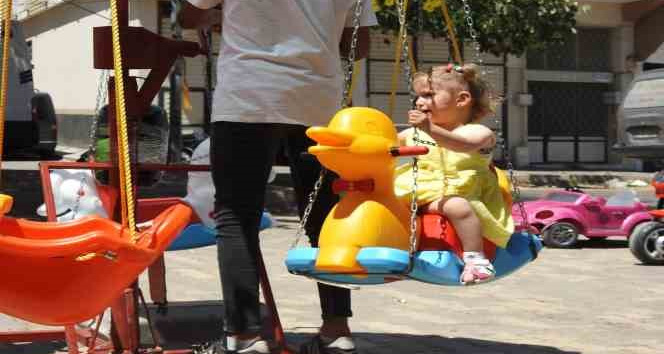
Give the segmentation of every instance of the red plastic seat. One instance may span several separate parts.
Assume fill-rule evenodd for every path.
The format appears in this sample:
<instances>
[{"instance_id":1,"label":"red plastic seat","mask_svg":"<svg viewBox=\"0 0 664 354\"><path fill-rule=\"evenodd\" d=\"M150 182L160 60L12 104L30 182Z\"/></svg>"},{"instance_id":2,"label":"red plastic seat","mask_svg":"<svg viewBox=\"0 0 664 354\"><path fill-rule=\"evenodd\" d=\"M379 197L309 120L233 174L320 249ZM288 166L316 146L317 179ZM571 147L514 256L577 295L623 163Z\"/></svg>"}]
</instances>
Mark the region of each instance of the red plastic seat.
<instances>
[{"instance_id":1,"label":"red plastic seat","mask_svg":"<svg viewBox=\"0 0 664 354\"><path fill-rule=\"evenodd\" d=\"M179 204L168 208L151 221L150 227L139 232L140 238L137 244L133 243L127 230L117 223L100 217L88 217L67 223L40 222L4 217L0 219L0 303L0 313L45 325L64 325L77 323L94 317L107 307L150 265L159 257L174 239L190 221L192 210L187 205Z\"/></svg>"},{"instance_id":2,"label":"red plastic seat","mask_svg":"<svg viewBox=\"0 0 664 354\"><path fill-rule=\"evenodd\" d=\"M418 245L418 251L426 251L449 250L457 254L463 260L463 247L452 224L443 216L436 214L425 214L421 216L422 230ZM484 252L487 258L494 260L496 252L496 245L484 238Z\"/></svg>"}]
</instances>

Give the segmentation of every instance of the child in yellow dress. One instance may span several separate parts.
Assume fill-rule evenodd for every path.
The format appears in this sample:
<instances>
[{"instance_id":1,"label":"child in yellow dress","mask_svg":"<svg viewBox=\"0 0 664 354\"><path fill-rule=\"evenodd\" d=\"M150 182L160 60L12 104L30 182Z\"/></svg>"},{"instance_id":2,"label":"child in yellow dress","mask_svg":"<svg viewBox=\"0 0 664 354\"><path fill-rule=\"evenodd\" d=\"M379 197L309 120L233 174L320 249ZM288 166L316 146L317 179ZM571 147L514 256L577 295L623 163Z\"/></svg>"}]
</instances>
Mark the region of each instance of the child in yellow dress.
<instances>
[{"instance_id":1,"label":"child in yellow dress","mask_svg":"<svg viewBox=\"0 0 664 354\"><path fill-rule=\"evenodd\" d=\"M493 111L495 105L486 83L478 77L477 66L471 65L457 66L452 64L433 68L427 73L417 73L413 80L413 87L417 95L416 110L409 111L409 123L414 127L399 133L401 145L412 145L429 146L430 152L418 159L418 203L422 211L445 215L454 226L464 249L463 256L464 268L459 282L465 285L489 281L495 277L495 269L483 252L483 236L498 246L504 248L514 230L510 207L503 199L496 175L490 169L492 149L497 141L492 130L478 122ZM404 198L410 195L413 184L411 166L403 165L398 168L396 180L396 193Z\"/></svg>"}]
</instances>

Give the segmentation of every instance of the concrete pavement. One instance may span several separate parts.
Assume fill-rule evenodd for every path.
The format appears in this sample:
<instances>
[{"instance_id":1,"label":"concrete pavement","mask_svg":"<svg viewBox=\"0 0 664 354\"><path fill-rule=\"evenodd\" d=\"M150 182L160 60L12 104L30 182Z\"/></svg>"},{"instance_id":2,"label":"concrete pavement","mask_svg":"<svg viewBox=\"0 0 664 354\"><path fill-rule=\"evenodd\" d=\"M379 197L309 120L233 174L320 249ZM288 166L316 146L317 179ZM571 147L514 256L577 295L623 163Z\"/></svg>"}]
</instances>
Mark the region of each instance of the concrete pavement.
<instances>
[{"instance_id":1,"label":"concrete pavement","mask_svg":"<svg viewBox=\"0 0 664 354\"><path fill-rule=\"evenodd\" d=\"M664 343L661 336L662 300L664 296L664 267L640 266L631 255L624 240L612 239L601 243L582 243L580 249L566 250L545 249L538 260L517 273L494 283L468 288L434 286L412 281L363 288L353 292L354 318L350 321L362 354L444 353L507 354L657 354ZM290 342L297 343L310 337L319 324L318 302L313 281L286 273L283 260L294 235L297 220L290 216L279 216L275 227L264 232L261 237L264 255L282 321ZM221 299L215 247L170 253L166 256L169 299L173 305L190 306L192 302ZM33 344L13 346L0 345L0 354L50 354L56 349L64 349L61 343L47 346ZM198 321L178 328L193 336L218 325L211 319L220 313L220 307L211 307ZM31 324L0 316L0 330L37 328ZM142 287L147 290L146 278L141 277ZM156 319L168 322L168 318Z\"/></svg>"},{"instance_id":2,"label":"concrete pavement","mask_svg":"<svg viewBox=\"0 0 664 354\"><path fill-rule=\"evenodd\" d=\"M471 288L441 287L410 281L364 288L353 293L354 316L351 323L359 347L364 354L392 353L555 354L658 354L664 342L661 333L661 320L664 314L661 303L664 298L664 267L640 266L628 250L626 241L618 238L599 243L582 243L580 249L566 250L545 249L538 260L517 273L494 283ZM261 235L265 259L283 324L290 342L297 343L309 338L321 322L314 282L286 273L283 261L297 226L292 193L288 187L278 184L270 188L269 208L277 218L276 226ZM180 310L190 315L184 325L169 316L156 319L164 333L169 329L194 341L202 340L204 333L218 333L221 291L219 282L215 247L166 254L169 301L175 306L169 313L174 316ZM3 174L6 192L20 196L15 210L29 217L35 215L33 206L18 207L24 203L39 203L40 193L34 186L38 173L34 170L26 171L22 168ZM0 354L48 354L64 350L64 343L34 344L0 345ZM0 315L0 331L38 329L43 327ZM182 183L171 180L148 190L148 195L172 191L180 195L184 192ZM636 188L643 201L654 205L653 189ZM522 191L527 200L534 198L547 189L526 187ZM609 195L612 191L605 189L592 189L591 194ZM142 287L147 292L146 276L141 276ZM635 175L621 173L625 181ZM650 173L635 176L649 180ZM194 308L198 310L196 319L192 319ZM191 307L202 303L207 307Z\"/></svg>"}]
</instances>

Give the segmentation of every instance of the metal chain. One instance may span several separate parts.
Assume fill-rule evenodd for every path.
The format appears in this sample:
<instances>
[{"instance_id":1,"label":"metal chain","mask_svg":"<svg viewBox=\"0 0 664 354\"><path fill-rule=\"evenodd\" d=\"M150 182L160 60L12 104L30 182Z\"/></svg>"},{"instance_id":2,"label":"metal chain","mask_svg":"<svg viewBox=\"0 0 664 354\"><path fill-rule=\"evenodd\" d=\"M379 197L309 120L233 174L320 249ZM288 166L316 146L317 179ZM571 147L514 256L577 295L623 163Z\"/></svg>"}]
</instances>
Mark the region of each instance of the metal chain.
<instances>
[{"instance_id":1,"label":"metal chain","mask_svg":"<svg viewBox=\"0 0 664 354\"><path fill-rule=\"evenodd\" d=\"M110 71L108 70L103 70L98 85L97 95L92 124L90 130L88 152L88 158L96 156L96 147L98 123L100 119L100 114L101 106L105 103L107 95L107 84ZM84 174L80 179L80 183L75 202L72 210L73 214L71 220L75 220L80 208L80 201L85 192L84 189L86 177Z\"/></svg>"},{"instance_id":2,"label":"metal chain","mask_svg":"<svg viewBox=\"0 0 664 354\"><path fill-rule=\"evenodd\" d=\"M410 99L411 107L414 107L415 97L412 87L412 82L413 76L410 64L410 53L406 21L407 13L407 0L397 0L398 19L400 26L400 32L401 36L400 41L402 49L401 54L402 63L403 69L406 75L408 91L410 95Z\"/></svg>"},{"instance_id":3,"label":"metal chain","mask_svg":"<svg viewBox=\"0 0 664 354\"><path fill-rule=\"evenodd\" d=\"M520 190L516 176L514 167L511 161L509 161L509 154L505 154L508 160L507 165L510 181L512 185L513 193L513 199L516 201L523 224L524 223L525 230L529 235L531 230L529 221L521 195Z\"/></svg>"},{"instance_id":4,"label":"metal chain","mask_svg":"<svg viewBox=\"0 0 664 354\"><path fill-rule=\"evenodd\" d=\"M351 93L352 83L358 38L361 16L363 9L362 0L357 0L354 8L353 25L353 30L350 51L346 60L345 66L344 85L341 104L342 109L348 107L350 103L348 97Z\"/></svg>"},{"instance_id":5,"label":"metal chain","mask_svg":"<svg viewBox=\"0 0 664 354\"><path fill-rule=\"evenodd\" d=\"M472 16L472 10L468 0L462 0L466 23L469 33L472 39L475 52L474 55L475 55L474 62L478 63L478 65L482 70L483 63L483 59L480 50L480 45L478 39L478 35L475 26L474 20Z\"/></svg>"},{"instance_id":6,"label":"metal chain","mask_svg":"<svg viewBox=\"0 0 664 354\"><path fill-rule=\"evenodd\" d=\"M352 84L352 79L354 68L361 16L363 9L363 0L357 0L354 8L353 21L353 30L350 49L345 67L343 89L341 104L341 108L347 108L349 105L348 97L350 93ZM306 206L297 229L295 239L290 248L294 248L298 246L300 240L304 234L308 220L319 193L322 187L327 171L322 165L318 180L314 183L314 188L308 197L308 202Z\"/></svg>"},{"instance_id":7,"label":"metal chain","mask_svg":"<svg viewBox=\"0 0 664 354\"><path fill-rule=\"evenodd\" d=\"M108 91L107 90L107 85L110 72L109 70L103 70L100 77L98 87L95 107L94 112L92 125L90 129L89 142L89 148L88 146L89 156L93 156L96 154L96 150L97 132L100 118L100 111L103 105L106 101Z\"/></svg>"},{"instance_id":8,"label":"metal chain","mask_svg":"<svg viewBox=\"0 0 664 354\"><path fill-rule=\"evenodd\" d=\"M482 76L488 74L483 65L483 57L481 53L481 48L479 43L478 36L475 26L474 20L472 16L472 10L468 0L462 0L464 13L467 27L473 42L474 54L474 61L479 67L481 71ZM502 123L497 116L494 116L494 123L496 127L497 135L497 139L502 149L505 143L503 131ZM505 151L504 149L501 151Z\"/></svg>"},{"instance_id":9,"label":"metal chain","mask_svg":"<svg viewBox=\"0 0 664 354\"><path fill-rule=\"evenodd\" d=\"M304 211L299 224L296 234L295 240L291 246L291 248L296 248L301 238L304 234L308 219L323 183L327 170L321 166L321 170L318 179L314 185L314 189L312 191L309 195L308 199L308 203Z\"/></svg>"},{"instance_id":10,"label":"metal chain","mask_svg":"<svg viewBox=\"0 0 664 354\"><path fill-rule=\"evenodd\" d=\"M495 122L498 133L498 139L504 156L507 163L507 168L512 189L513 198L516 202L522 219L525 224L526 232L530 234L530 226L524 204L522 200L517 178L516 178L514 166L511 160L506 140L504 138L502 122L501 123L496 116ZM467 26L475 48L475 60L480 67L482 75L487 74L482 67L483 63L477 34L472 16L472 11L468 0L462 0Z\"/></svg>"},{"instance_id":11,"label":"metal chain","mask_svg":"<svg viewBox=\"0 0 664 354\"><path fill-rule=\"evenodd\" d=\"M413 76L410 64L410 51L408 39L407 22L406 23L407 13L407 0L397 0L397 6L401 37L400 42L402 50L401 57L403 68L406 75L411 107L415 106L416 97L413 91L412 82ZM412 268L412 259L417 249L417 218L418 204L417 200L418 182L417 183L419 169L417 156L412 158L412 168L413 184L411 193L410 216L409 254L411 260L410 265ZM418 145L419 137L419 130L414 127L413 139L416 146Z\"/></svg>"},{"instance_id":12,"label":"metal chain","mask_svg":"<svg viewBox=\"0 0 664 354\"><path fill-rule=\"evenodd\" d=\"M86 178L85 173L80 179L79 189L78 189L76 198L72 211L72 216L70 220L75 220L77 215L80 208L80 201L85 193L85 189L84 189Z\"/></svg>"},{"instance_id":13,"label":"metal chain","mask_svg":"<svg viewBox=\"0 0 664 354\"><path fill-rule=\"evenodd\" d=\"M409 244L410 248L409 253L411 260L415 253L417 249L417 220L418 204L417 200L418 186L418 181L417 183L419 168L418 163L418 159L415 157L413 157L412 162L412 171L413 183L411 195L410 213L410 229ZM415 128L413 137L416 147L419 133L418 135L418 130L419 129ZM411 264L412 267L412 261Z\"/></svg>"}]
</instances>

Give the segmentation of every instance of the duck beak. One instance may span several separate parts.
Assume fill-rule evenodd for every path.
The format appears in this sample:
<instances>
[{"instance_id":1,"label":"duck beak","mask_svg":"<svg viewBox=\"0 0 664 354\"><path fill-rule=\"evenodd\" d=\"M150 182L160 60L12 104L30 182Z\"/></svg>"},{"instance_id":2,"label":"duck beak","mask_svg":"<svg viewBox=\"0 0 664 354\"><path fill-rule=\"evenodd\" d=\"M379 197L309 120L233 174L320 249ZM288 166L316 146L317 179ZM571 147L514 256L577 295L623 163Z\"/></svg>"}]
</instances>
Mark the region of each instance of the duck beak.
<instances>
[{"instance_id":1,"label":"duck beak","mask_svg":"<svg viewBox=\"0 0 664 354\"><path fill-rule=\"evenodd\" d=\"M320 145L335 147L349 147L355 138L355 134L350 133L335 129L324 127L312 127L306 130L307 136L314 140Z\"/></svg>"},{"instance_id":2,"label":"duck beak","mask_svg":"<svg viewBox=\"0 0 664 354\"><path fill-rule=\"evenodd\" d=\"M313 154L336 151L347 151L349 147L356 138L354 134L338 130L325 127L311 127L306 132L307 136L315 141L319 144L308 148L309 153Z\"/></svg>"}]
</instances>

